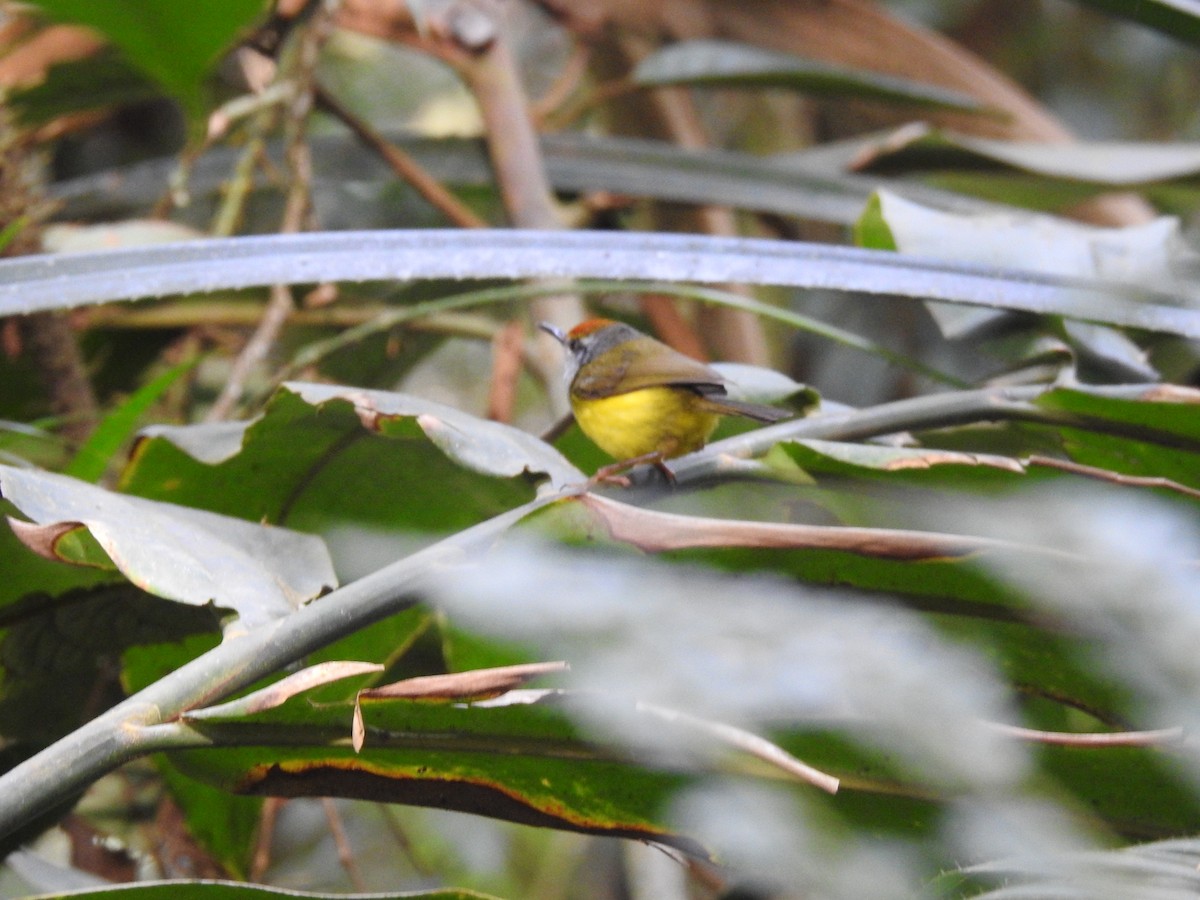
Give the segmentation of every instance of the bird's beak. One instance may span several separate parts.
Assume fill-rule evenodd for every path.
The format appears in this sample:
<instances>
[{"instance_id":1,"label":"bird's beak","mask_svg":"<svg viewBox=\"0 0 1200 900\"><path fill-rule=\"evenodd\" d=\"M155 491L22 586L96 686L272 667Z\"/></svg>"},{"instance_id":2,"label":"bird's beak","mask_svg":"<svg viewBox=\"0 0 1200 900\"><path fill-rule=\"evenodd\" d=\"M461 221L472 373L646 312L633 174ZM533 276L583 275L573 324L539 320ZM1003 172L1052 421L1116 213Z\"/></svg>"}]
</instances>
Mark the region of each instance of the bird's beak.
<instances>
[{"instance_id":1,"label":"bird's beak","mask_svg":"<svg viewBox=\"0 0 1200 900\"><path fill-rule=\"evenodd\" d=\"M566 335L559 327L547 322L539 322L537 327L557 340L561 344L565 346L567 339Z\"/></svg>"}]
</instances>

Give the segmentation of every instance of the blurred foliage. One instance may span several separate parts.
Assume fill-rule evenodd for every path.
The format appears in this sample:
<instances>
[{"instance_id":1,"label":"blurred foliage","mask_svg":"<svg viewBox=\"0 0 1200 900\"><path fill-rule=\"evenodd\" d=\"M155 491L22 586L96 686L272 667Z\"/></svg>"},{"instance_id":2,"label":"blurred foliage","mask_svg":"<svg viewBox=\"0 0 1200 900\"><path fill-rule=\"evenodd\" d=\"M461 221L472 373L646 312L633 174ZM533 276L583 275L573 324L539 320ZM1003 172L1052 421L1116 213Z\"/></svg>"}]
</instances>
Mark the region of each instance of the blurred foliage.
<instances>
[{"instance_id":1,"label":"blurred foliage","mask_svg":"<svg viewBox=\"0 0 1200 900\"><path fill-rule=\"evenodd\" d=\"M74 812L0 870L4 895L124 892L253 900L252 895L476 897L1184 897L1200 888L1196 536L1200 496L1196 222L1200 14L1177 2L684 2L685 28L667 4L539 3L408 3L154 5L41 0L0 7L0 74L15 130L0 136L0 165L42 180L0 225L7 255L40 247L60 255L0 265L0 487L9 524L0 528L0 730L11 775L0 777L0 821L23 841L87 787ZM533 323L582 310L627 321L692 353L732 359L735 386L772 403L803 395L807 415L761 431L727 421L706 450L674 462L674 482L643 466L623 486L586 482L603 457L572 424L551 428L564 407L555 358L531 338ZM738 248L694 239L707 284L657 284L607 236L667 231L770 239ZM338 281L333 232L410 228L457 279L384 280L370 235L350 234L362 281ZM567 244L522 247L452 227L591 228L596 283L519 283ZM166 296L159 285L250 259L276 275L210 293ZM99 401L93 421L61 391L71 367ZM316 231L306 249L274 250L253 235ZM46 320L73 328L83 359L57 354ZM803 279L756 275L782 259L804 269ZM154 256L87 254L155 243ZM213 235L208 251L175 241Z\"/></svg>"}]
</instances>

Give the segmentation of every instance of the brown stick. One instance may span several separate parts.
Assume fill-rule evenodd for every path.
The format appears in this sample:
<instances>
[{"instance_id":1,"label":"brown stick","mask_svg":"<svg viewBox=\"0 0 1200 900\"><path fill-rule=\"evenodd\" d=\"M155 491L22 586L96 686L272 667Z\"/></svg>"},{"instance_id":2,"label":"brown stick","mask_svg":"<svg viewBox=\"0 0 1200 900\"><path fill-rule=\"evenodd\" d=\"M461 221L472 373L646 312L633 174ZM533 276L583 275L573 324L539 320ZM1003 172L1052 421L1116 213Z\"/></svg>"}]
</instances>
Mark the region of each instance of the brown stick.
<instances>
[{"instance_id":1,"label":"brown stick","mask_svg":"<svg viewBox=\"0 0 1200 900\"><path fill-rule=\"evenodd\" d=\"M367 122L356 115L318 83L314 92L317 104L342 122L365 144L377 153L394 171L452 223L463 228L488 228L488 222L477 215L431 175L414 159L394 144L387 140Z\"/></svg>"},{"instance_id":2,"label":"brown stick","mask_svg":"<svg viewBox=\"0 0 1200 900\"><path fill-rule=\"evenodd\" d=\"M490 383L487 412L487 417L495 421L508 423L512 422L515 407L518 381L523 367L524 341L524 327L520 321L514 320L504 325L497 333L492 343L493 355L492 375Z\"/></svg>"},{"instance_id":3,"label":"brown stick","mask_svg":"<svg viewBox=\"0 0 1200 900\"><path fill-rule=\"evenodd\" d=\"M331 798L323 797L321 802L337 852L338 858L350 881L355 890L360 893L365 893L367 889L366 883L349 842L341 817Z\"/></svg>"},{"instance_id":4,"label":"brown stick","mask_svg":"<svg viewBox=\"0 0 1200 900\"><path fill-rule=\"evenodd\" d=\"M768 349L759 317L745 311L704 305L697 312L712 348L720 358L764 366L770 365ZM703 150L711 148L711 140L691 96L685 88L663 88L652 92L652 102L659 111L669 133L676 143L687 149ZM729 207L704 205L695 209L695 216L703 233L725 237L736 237L740 233L735 215ZM728 285L727 290L751 297L751 292L743 285Z\"/></svg>"},{"instance_id":5,"label":"brown stick","mask_svg":"<svg viewBox=\"0 0 1200 900\"><path fill-rule=\"evenodd\" d=\"M478 1L458 18L459 5L452 6L438 23L437 32L444 43L453 42L458 53L458 69L478 102L494 172L511 223L518 228L559 229L564 227L557 208L517 66L503 27L503 9L500 3ZM586 316L579 296L565 293L534 298L528 306L531 321L545 321L567 330ZM536 375L549 385L561 365L561 349L550 335L537 335L529 355ZM565 394L550 395L554 414L566 412ZM479 23L482 14L491 30Z\"/></svg>"}]
</instances>

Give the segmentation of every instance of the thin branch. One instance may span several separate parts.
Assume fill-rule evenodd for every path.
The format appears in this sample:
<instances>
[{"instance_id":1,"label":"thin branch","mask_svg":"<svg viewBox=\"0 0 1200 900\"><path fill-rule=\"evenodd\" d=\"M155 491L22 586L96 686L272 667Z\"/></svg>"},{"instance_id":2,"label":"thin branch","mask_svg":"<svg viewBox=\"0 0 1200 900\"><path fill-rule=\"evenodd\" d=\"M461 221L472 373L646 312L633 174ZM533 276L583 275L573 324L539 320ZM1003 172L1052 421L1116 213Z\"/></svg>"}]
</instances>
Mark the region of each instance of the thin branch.
<instances>
[{"instance_id":1,"label":"thin branch","mask_svg":"<svg viewBox=\"0 0 1200 900\"><path fill-rule=\"evenodd\" d=\"M286 798L269 797L264 800L261 812L255 842L254 850L247 879L251 882L260 882L271 864L271 851L278 815L282 806L287 802Z\"/></svg>"},{"instance_id":2,"label":"thin branch","mask_svg":"<svg viewBox=\"0 0 1200 900\"><path fill-rule=\"evenodd\" d=\"M339 862L345 871L355 891L362 893L366 892L367 886L356 858L351 847L340 815L332 799L326 797L321 800L322 806L337 852Z\"/></svg>"},{"instance_id":3,"label":"thin branch","mask_svg":"<svg viewBox=\"0 0 1200 900\"><path fill-rule=\"evenodd\" d=\"M560 109L577 90L586 74L592 50L586 44L576 41L564 67L545 93L531 105L531 117L536 126L540 127Z\"/></svg>"},{"instance_id":4,"label":"thin branch","mask_svg":"<svg viewBox=\"0 0 1200 900\"><path fill-rule=\"evenodd\" d=\"M268 303L257 328L236 359L220 393L204 417L205 422L219 421L229 417L241 399L247 379L267 357L295 307L291 291L287 285L277 284L271 286Z\"/></svg>"},{"instance_id":5,"label":"thin branch","mask_svg":"<svg viewBox=\"0 0 1200 900\"><path fill-rule=\"evenodd\" d=\"M843 441L859 440L891 434L979 422L1013 419L1060 423L1059 414L1039 409L1030 402L1049 389L1045 386L994 388L929 395L882 404L865 409L823 414L783 422L712 443L699 452L672 460L671 467L679 484L702 480L723 472L730 462L760 456L780 441L813 439ZM643 469L630 474L634 484L655 480L658 476L653 470Z\"/></svg>"},{"instance_id":6,"label":"thin branch","mask_svg":"<svg viewBox=\"0 0 1200 900\"><path fill-rule=\"evenodd\" d=\"M699 313L704 332L719 358L759 365L769 365L769 355L761 321L747 312L724 307L702 307ZM684 87L670 87L650 91L650 101L658 111L671 137L681 146L689 150L704 151L711 149L711 139L690 93ZM704 233L724 237L736 237L739 233L736 217L731 207L706 204L694 209L695 219ZM749 289L745 285L729 284L725 290L749 296Z\"/></svg>"},{"instance_id":7,"label":"thin branch","mask_svg":"<svg viewBox=\"0 0 1200 900\"><path fill-rule=\"evenodd\" d=\"M377 153L395 173L412 187L428 202L443 214L451 223L463 228L486 228L489 223L475 213L439 182L410 155L385 138L367 122L356 115L318 83L314 89L318 106L336 117L354 133L357 138Z\"/></svg>"},{"instance_id":8,"label":"thin branch","mask_svg":"<svg viewBox=\"0 0 1200 900\"><path fill-rule=\"evenodd\" d=\"M558 210L516 62L504 26L504 9L500 3L475 3L470 14L458 16L453 4L441 31L446 43L453 41L463 56L457 68L477 100L484 125L484 132L496 180L512 225L522 229L561 229L565 226ZM564 285L563 292L534 299L529 306L529 321L546 321L567 329L586 317L582 301ZM539 333L534 336L530 352L535 375L550 385L561 364L561 351L551 336ZM567 405L565 390L549 392L554 413L564 412ZM482 16L486 24L472 26L476 38L457 23L478 22Z\"/></svg>"},{"instance_id":9,"label":"thin branch","mask_svg":"<svg viewBox=\"0 0 1200 900\"><path fill-rule=\"evenodd\" d=\"M497 332L492 343L493 360L487 407L487 418L506 423L512 423L516 403L517 385L523 366L525 341L524 328L520 321L512 320Z\"/></svg>"},{"instance_id":10,"label":"thin branch","mask_svg":"<svg viewBox=\"0 0 1200 900\"><path fill-rule=\"evenodd\" d=\"M1026 461L1027 466L1037 466L1055 469L1124 486L1140 487L1169 490L1194 499L1200 499L1200 490L1186 486L1167 478L1159 476L1139 476L1127 475L1100 468L1039 455L1031 455Z\"/></svg>"},{"instance_id":11,"label":"thin branch","mask_svg":"<svg viewBox=\"0 0 1200 900\"><path fill-rule=\"evenodd\" d=\"M225 237L233 235L239 227L247 201L254 187L254 178L257 167L264 154L266 145L263 136L265 125L260 119L256 119L251 130L251 135L242 151L234 168L232 177L226 185L223 198L214 217L210 230L215 237Z\"/></svg>"}]
</instances>

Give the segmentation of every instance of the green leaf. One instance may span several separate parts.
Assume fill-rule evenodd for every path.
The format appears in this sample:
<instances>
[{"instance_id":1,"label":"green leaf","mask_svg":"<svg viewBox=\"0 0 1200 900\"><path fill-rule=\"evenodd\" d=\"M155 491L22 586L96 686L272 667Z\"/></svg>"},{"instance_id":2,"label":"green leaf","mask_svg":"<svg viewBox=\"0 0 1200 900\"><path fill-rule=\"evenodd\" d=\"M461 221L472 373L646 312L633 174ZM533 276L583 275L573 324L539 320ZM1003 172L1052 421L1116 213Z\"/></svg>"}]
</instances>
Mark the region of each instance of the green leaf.
<instances>
[{"instance_id":1,"label":"green leaf","mask_svg":"<svg viewBox=\"0 0 1200 900\"><path fill-rule=\"evenodd\" d=\"M291 385L275 393L262 417L253 422L213 426L160 427L148 430L121 479L123 489L141 496L184 504L256 521L265 521L317 532L353 525L413 532L438 533L463 528L532 499L535 484L549 472L558 481L579 482L587 480L549 446L518 430L476 418L441 405L402 395L335 386ZM403 546L412 548L411 533Z\"/></svg>"},{"instance_id":2,"label":"green leaf","mask_svg":"<svg viewBox=\"0 0 1200 900\"><path fill-rule=\"evenodd\" d=\"M116 408L107 414L76 453L71 462L64 468L63 473L86 481L96 482L104 475L118 451L134 432L141 417L178 379L192 370L199 361L198 358L175 366L145 384Z\"/></svg>"},{"instance_id":3,"label":"green leaf","mask_svg":"<svg viewBox=\"0 0 1200 900\"><path fill-rule=\"evenodd\" d=\"M857 169L884 168L891 172L977 170L982 166L998 167L1041 176L1049 185L1066 183L1097 188L1132 188L1181 179L1194 179L1200 172L1200 148L1194 143L1093 141L1045 143L999 140L934 128L921 124L910 124L883 136L864 139L854 157Z\"/></svg>"},{"instance_id":4,"label":"green leaf","mask_svg":"<svg viewBox=\"0 0 1200 900\"><path fill-rule=\"evenodd\" d=\"M153 594L196 606L211 603L236 610L247 628L288 614L301 604L337 584L324 544L318 538L184 507L117 494L65 476L0 466L0 488L9 501L41 527L40 536L48 529L73 528L75 523L83 524L121 572L135 584Z\"/></svg>"},{"instance_id":5,"label":"green leaf","mask_svg":"<svg viewBox=\"0 0 1200 900\"><path fill-rule=\"evenodd\" d=\"M855 245L871 249L893 251L899 250L895 236L893 235L883 211L883 201L878 193L873 193L859 218L854 225L853 234Z\"/></svg>"},{"instance_id":6,"label":"green leaf","mask_svg":"<svg viewBox=\"0 0 1200 900\"><path fill-rule=\"evenodd\" d=\"M368 729L366 745L359 755L348 747L275 747L266 752L262 745L295 743L286 736L292 730L331 742L350 738L352 703L318 707L296 702L239 721L221 722L207 719L192 724L220 741L237 742L239 730L253 729L255 747L180 751L170 756L187 774L241 793L284 796L342 796L459 810L523 823L603 835L636 837L681 845L696 853L695 843L672 834L661 817L668 797L689 779L683 773L648 768L583 742L560 710L561 702L551 693L508 694L509 701L467 705L395 700L371 703L364 712Z\"/></svg>"},{"instance_id":7,"label":"green leaf","mask_svg":"<svg viewBox=\"0 0 1200 900\"><path fill-rule=\"evenodd\" d=\"M690 40L668 45L645 58L635 69L632 79L641 86L686 85L753 88L780 87L823 96L841 96L909 104L924 107L978 112L979 103L968 95L919 82L887 76L865 70L840 67L750 45L718 40Z\"/></svg>"},{"instance_id":8,"label":"green leaf","mask_svg":"<svg viewBox=\"0 0 1200 900\"><path fill-rule=\"evenodd\" d=\"M148 5L137 0L114 0L100 4L85 0L37 0L36 4L54 19L86 25L97 30L122 50L130 61L183 101L192 113L199 113L201 104L201 85L224 50L228 49L240 33L264 12L264 0L209 0L201 12L185 5L155 3Z\"/></svg>"},{"instance_id":9,"label":"green leaf","mask_svg":"<svg viewBox=\"0 0 1200 900\"><path fill-rule=\"evenodd\" d=\"M1138 477L1167 480L1200 490L1200 391L1190 388L1163 385L1149 388L1136 397L1118 390L1061 388L1043 395L1036 401L1038 406L1067 414L1060 432L1063 447L1075 461L1101 469ZM1086 427L1072 427L1072 416Z\"/></svg>"},{"instance_id":10,"label":"green leaf","mask_svg":"<svg viewBox=\"0 0 1200 900\"><path fill-rule=\"evenodd\" d=\"M203 632L211 645L218 623L212 608L166 604L126 583L63 590L56 595L31 593L3 607L0 617L0 731L6 739L45 743L77 727L82 716L96 705L98 685L108 685L120 654L130 647L178 639Z\"/></svg>"}]
</instances>

